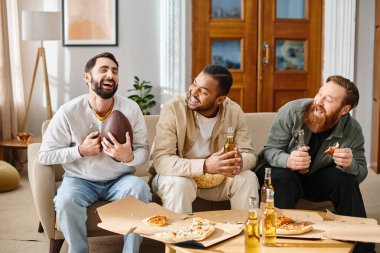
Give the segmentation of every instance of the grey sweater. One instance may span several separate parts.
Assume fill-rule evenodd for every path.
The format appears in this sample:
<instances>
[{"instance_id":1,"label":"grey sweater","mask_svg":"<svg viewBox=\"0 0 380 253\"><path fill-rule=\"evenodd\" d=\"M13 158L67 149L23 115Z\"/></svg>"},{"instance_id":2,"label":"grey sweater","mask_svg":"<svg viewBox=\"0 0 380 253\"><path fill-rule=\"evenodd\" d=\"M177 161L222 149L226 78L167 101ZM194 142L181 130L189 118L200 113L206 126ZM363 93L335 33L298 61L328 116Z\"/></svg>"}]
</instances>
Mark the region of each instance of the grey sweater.
<instances>
[{"instance_id":1,"label":"grey sweater","mask_svg":"<svg viewBox=\"0 0 380 253\"><path fill-rule=\"evenodd\" d=\"M78 147L90 132L95 131L100 131L102 122L94 116L89 105L87 93L76 98L61 106L53 117L44 135L39 154L39 161L43 164L62 164L65 170L65 175L96 181L114 179L126 173L133 173L136 166L145 162L149 157L147 131L144 118L138 105L134 101L115 94L115 101L113 110L120 110L129 120L133 129L133 147L134 160L129 163L125 163L117 162L103 152L96 156L82 157L79 152Z\"/></svg>"},{"instance_id":2,"label":"grey sweater","mask_svg":"<svg viewBox=\"0 0 380 253\"><path fill-rule=\"evenodd\" d=\"M305 133L305 143L308 143L312 134L304 124L303 115L312 99L300 99L288 103L280 109L272 125L267 142L259 155L260 160L265 159L271 166L287 168L286 163L291 152L298 147L296 132L300 129L304 129ZM315 159L309 173L313 173L319 169L330 166L334 163L332 157L324 152L329 146L334 146L338 141L341 148L352 148L353 160L351 166L347 168L340 168L345 172L357 176L358 182L362 182L368 174L366 160L364 153L364 138L360 124L347 113L339 121L330 135L321 145L316 155Z\"/></svg>"}]
</instances>

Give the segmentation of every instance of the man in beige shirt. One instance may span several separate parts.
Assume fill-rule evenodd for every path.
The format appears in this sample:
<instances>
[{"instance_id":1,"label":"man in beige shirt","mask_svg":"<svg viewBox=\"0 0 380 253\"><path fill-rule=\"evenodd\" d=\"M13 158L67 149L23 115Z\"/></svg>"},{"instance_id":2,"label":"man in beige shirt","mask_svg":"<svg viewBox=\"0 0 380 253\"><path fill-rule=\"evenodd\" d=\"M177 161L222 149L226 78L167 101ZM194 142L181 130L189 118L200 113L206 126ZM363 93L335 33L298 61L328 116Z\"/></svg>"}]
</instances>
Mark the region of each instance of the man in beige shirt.
<instances>
[{"instance_id":1,"label":"man in beige shirt","mask_svg":"<svg viewBox=\"0 0 380 253\"><path fill-rule=\"evenodd\" d=\"M152 155L156 173L152 181L152 190L161 198L164 207L179 213L192 212L192 203L197 196L207 200L217 201L230 200L232 209L248 209L248 197L253 196L258 197L258 184L256 175L249 170L256 165L257 159L251 143L251 137L248 131L245 116L240 106L231 100L227 96L233 81L231 73L225 67L214 65L209 65L197 76L186 94L174 98L165 105L156 128L156 137ZM223 147L226 142L227 130L231 126L234 130L234 142L237 149L227 152L223 152Z\"/></svg>"}]
</instances>

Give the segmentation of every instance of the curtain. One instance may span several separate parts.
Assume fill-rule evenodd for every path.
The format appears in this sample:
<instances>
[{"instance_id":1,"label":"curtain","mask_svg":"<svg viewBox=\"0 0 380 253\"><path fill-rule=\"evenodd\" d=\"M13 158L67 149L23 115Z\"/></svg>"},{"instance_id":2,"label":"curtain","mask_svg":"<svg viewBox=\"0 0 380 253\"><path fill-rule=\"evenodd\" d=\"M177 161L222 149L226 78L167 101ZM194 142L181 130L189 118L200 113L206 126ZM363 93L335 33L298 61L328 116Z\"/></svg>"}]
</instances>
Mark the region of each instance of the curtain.
<instances>
[{"instance_id":1,"label":"curtain","mask_svg":"<svg viewBox=\"0 0 380 253\"><path fill-rule=\"evenodd\" d=\"M327 76L338 74L354 81L355 45L355 32L356 10L357 0L335 0L333 1L325 1L324 4L324 43L323 41L324 53L323 80L326 80Z\"/></svg>"},{"instance_id":2,"label":"curtain","mask_svg":"<svg viewBox=\"0 0 380 253\"><path fill-rule=\"evenodd\" d=\"M24 98L21 63L20 50L20 34L18 20L18 14L17 1L9 0L0 0L0 81L0 139L12 139L16 137L21 120L25 112Z\"/></svg>"}]
</instances>

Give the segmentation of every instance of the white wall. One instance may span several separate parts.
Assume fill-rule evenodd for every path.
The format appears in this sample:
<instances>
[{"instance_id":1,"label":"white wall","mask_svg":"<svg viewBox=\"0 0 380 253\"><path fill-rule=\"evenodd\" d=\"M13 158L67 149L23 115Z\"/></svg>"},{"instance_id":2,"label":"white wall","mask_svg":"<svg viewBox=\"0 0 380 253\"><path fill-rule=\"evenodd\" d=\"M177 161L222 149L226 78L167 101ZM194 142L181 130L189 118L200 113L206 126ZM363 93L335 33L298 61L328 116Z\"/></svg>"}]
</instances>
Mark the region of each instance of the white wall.
<instances>
[{"instance_id":1,"label":"white wall","mask_svg":"<svg viewBox=\"0 0 380 253\"><path fill-rule=\"evenodd\" d=\"M144 0L134 1L118 0L118 46L106 47L63 47L61 41L48 41L44 42L47 59L53 113L59 106L77 96L88 92L87 86L82 77L86 61L96 54L106 51L113 53L119 62L120 80L118 94L127 96L127 90L132 88L133 78L136 75L145 80L149 80L153 86L158 86L160 78L160 66L159 33L160 29L159 16L159 1ZM42 70L40 66L35 86L29 118L28 131L34 134L40 134L41 123L46 119L46 106L43 86L44 84ZM21 41L21 54L25 92L26 98L29 93L37 50L41 43L33 41ZM21 26L21 10L61 11L61 0L18 0L20 24Z\"/></svg>"},{"instance_id":2,"label":"white wall","mask_svg":"<svg viewBox=\"0 0 380 253\"><path fill-rule=\"evenodd\" d=\"M359 105L354 111L354 116L360 123L363 129L363 133L365 138L365 153L368 165L370 160L371 136L372 110L372 96L373 74L374 31L375 0L367 0L365 1L357 1L356 47L355 54L355 83L358 87L360 95Z\"/></svg>"}]
</instances>

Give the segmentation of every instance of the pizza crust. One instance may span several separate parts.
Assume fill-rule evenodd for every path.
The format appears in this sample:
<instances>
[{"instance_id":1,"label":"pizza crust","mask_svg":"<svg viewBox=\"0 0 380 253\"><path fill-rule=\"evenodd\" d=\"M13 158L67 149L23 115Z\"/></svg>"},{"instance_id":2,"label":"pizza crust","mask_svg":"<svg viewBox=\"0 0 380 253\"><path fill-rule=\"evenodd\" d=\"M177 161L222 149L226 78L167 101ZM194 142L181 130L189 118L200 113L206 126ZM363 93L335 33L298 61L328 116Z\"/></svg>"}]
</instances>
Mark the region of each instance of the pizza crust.
<instances>
[{"instance_id":1,"label":"pizza crust","mask_svg":"<svg viewBox=\"0 0 380 253\"><path fill-rule=\"evenodd\" d=\"M312 225L303 225L298 228L299 229L294 230L294 229L289 230L287 229L277 228L276 231L278 235L298 235L303 234L312 230L313 229Z\"/></svg>"}]
</instances>

